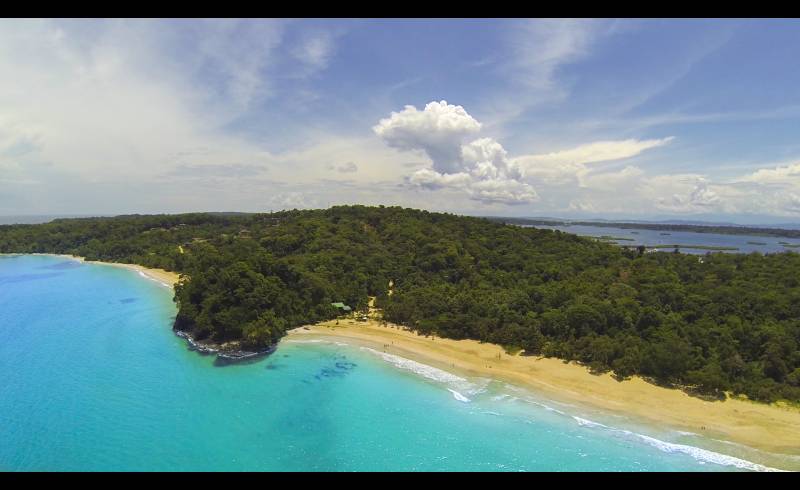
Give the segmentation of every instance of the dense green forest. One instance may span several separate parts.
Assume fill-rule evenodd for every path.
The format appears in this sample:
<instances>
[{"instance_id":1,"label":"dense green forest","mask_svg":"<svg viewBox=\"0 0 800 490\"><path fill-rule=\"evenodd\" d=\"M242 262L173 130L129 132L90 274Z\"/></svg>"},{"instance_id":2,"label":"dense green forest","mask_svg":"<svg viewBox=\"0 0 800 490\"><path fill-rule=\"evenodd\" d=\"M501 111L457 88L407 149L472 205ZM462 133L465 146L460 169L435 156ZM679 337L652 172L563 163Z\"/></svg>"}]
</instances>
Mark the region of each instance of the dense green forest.
<instances>
[{"instance_id":1,"label":"dense green forest","mask_svg":"<svg viewBox=\"0 0 800 490\"><path fill-rule=\"evenodd\" d=\"M191 332L195 338L218 342L235 339L255 348L277 342L289 328L337 316L331 301L365 309L368 296L375 296L387 319L423 333L493 342L529 354L579 361L599 372L612 371L621 378L637 374L661 384L717 396L728 391L764 401L786 399L800 403L800 254L708 254L702 257L667 252L643 253L562 232L505 225L491 220L392 207L338 206L329 209L241 215L197 214L61 219L43 225L0 225L0 253L69 253L96 260L136 263L180 272L183 276L174 296L179 308L175 328ZM394 294L386 295L390 279Z\"/></svg>"},{"instance_id":2,"label":"dense green forest","mask_svg":"<svg viewBox=\"0 0 800 490\"><path fill-rule=\"evenodd\" d=\"M770 236L792 238L800 238L800 230L765 227L728 225L711 225L689 224L629 222L589 221L567 221L554 219L532 218L498 217L486 217L490 220L510 224L535 226L539 225L562 226L577 225L599 227L609 227L627 229L647 229L651 230L704 233L758 236Z\"/></svg>"}]
</instances>

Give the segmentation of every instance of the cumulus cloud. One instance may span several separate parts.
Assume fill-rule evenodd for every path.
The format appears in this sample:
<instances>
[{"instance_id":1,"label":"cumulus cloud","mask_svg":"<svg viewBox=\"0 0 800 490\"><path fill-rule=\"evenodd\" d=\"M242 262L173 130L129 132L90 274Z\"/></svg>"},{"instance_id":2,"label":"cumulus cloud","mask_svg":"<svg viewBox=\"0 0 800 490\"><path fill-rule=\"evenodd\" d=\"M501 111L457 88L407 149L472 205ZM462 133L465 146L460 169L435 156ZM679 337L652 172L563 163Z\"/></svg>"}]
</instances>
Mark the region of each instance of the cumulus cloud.
<instances>
[{"instance_id":1,"label":"cumulus cloud","mask_svg":"<svg viewBox=\"0 0 800 490\"><path fill-rule=\"evenodd\" d=\"M596 208L593 203L583 200L573 200L569 202L567 210L571 211L588 212L596 212Z\"/></svg>"},{"instance_id":2,"label":"cumulus cloud","mask_svg":"<svg viewBox=\"0 0 800 490\"><path fill-rule=\"evenodd\" d=\"M800 162L791 162L787 164L780 164L770 167L761 168L732 180L724 185L731 189L735 189L736 193L733 200L745 212L751 212L755 210L769 214L791 216L800 216Z\"/></svg>"},{"instance_id":3,"label":"cumulus cloud","mask_svg":"<svg viewBox=\"0 0 800 490\"><path fill-rule=\"evenodd\" d=\"M436 171L443 173L453 173L459 171L461 158L461 144L469 136L478 132L482 125L466 112L463 107L449 104L444 100L429 102L422 111L418 110L414 106L408 105L401 112L392 112L389 118L382 119L372 129L388 146L405 151L422 150L429 156Z\"/></svg>"},{"instance_id":4,"label":"cumulus cloud","mask_svg":"<svg viewBox=\"0 0 800 490\"><path fill-rule=\"evenodd\" d=\"M500 178L496 179L479 180L470 186L470 191L473 199L487 203L499 203L509 205L516 205L529 203L537 201L539 197L533 187L528 184L511 179Z\"/></svg>"},{"instance_id":5,"label":"cumulus cloud","mask_svg":"<svg viewBox=\"0 0 800 490\"><path fill-rule=\"evenodd\" d=\"M682 194L674 194L668 198L658 198L655 205L660 209L678 212L682 213L693 212L709 211L720 204L720 199L717 193L708 186L707 182L698 182L689 192Z\"/></svg>"},{"instance_id":6,"label":"cumulus cloud","mask_svg":"<svg viewBox=\"0 0 800 490\"><path fill-rule=\"evenodd\" d=\"M406 106L402 112L393 112L390 117L381 120L372 130L389 146L404 151L422 151L432 160L432 168L421 168L407 177L407 182L413 186L431 190L450 188L463 190L473 199L487 203L519 204L535 201L538 197L532 186L518 180L520 174L510 163L506 151L500 143L490 138L480 138L467 142L468 137L480 132L481 124L465 111L463 107L449 104L444 100L431 102L421 111L412 106Z\"/></svg>"},{"instance_id":7,"label":"cumulus cloud","mask_svg":"<svg viewBox=\"0 0 800 490\"><path fill-rule=\"evenodd\" d=\"M720 213L735 214L761 213L788 216L800 215L800 161L760 169L725 182L705 175L689 173L651 175L638 165L628 164L621 168L618 163L670 144L675 137L597 141L558 151L512 156L498 140L480 135L482 125L462 107L442 101L428 103L422 111L410 106L380 121L373 129L387 146L404 151L417 151L430 157L429 163L405 176L406 186L429 191L448 191L447 196L461 195L484 204L516 205L540 202L547 209L566 212L589 213L609 212L635 214L657 211L678 214Z\"/></svg>"},{"instance_id":8,"label":"cumulus cloud","mask_svg":"<svg viewBox=\"0 0 800 490\"><path fill-rule=\"evenodd\" d=\"M745 182L750 182L760 184L772 184L781 186L800 185L800 162L783 166L779 166L772 168L763 168L741 178L740 181Z\"/></svg>"},{"instance_id":9,"label":"cumulus cloud","mask_svg":"<svg viewBox=\"0 0 800 490\"><path fill-rule=\"evenodd\" d=\"M800 196L793 193L791 193L786 196L786 202L784 206L785 209L790 212L800 214Z\"/></svg>"},{"instance_id":10,"label":"cumulus cloud","mask_svg":"<svg viewBox=\"0 0 800 490\"><path fill-rule=\"evenodd\" d=\"M291 191L277 194L268 199L268 206L273 210L280 210L303 209L317 207L318 203L314 198L308 196L302 192Z\"/></svg>"},{"instance_id":11,"label":"cumulus cloud","mask_svg":"<svg viewBox=\"0 0 800 490\"><path fill-rule=\"evenodd\" d=\"M461 107L443 101L428 103L422 112L410 105L400 112L393 112L389 118L383 119L372 129L389 146L405 151L422 151L432 160L432 168L421 168L406 178L410 185L430 190L447 188L461 190L473 199L487 204L496 203L508 205L531 203L540 199L534 186L538 184L569 184L577 181L583 188L595 184L607 187L637 178L642 170L629 166L619 173L607 172L598 175L591 183L585 178L591 171L590 164L627 158L637 155L646 150L668 144L673 138L646 140L601 141L558 152L510 157L502 144L492 138L484 137L467 140L481 130L481 124Z\"/></svg>"},{"instance_id":12,"label":"cumulus cloud","mask_svg":"<svg viewBox=\"0 0 800 490\"><path fill-rule=\"evenodd\" d=\"M467 172L461 172L450 174L443 174L430 169L425 168L415 172L408 178L408 182L414 185L433 190L449 187L464 189L468 188L473 179Z\"/></svg>"}]
</instances>

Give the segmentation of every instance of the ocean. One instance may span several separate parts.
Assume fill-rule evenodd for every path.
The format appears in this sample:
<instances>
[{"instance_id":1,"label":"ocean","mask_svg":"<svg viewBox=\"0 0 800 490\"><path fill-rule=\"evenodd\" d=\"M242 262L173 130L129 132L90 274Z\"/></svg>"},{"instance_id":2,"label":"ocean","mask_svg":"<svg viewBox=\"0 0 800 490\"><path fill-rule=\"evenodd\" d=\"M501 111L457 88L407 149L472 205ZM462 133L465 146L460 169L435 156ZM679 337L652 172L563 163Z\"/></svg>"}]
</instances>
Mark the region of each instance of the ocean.
<instances>
[{"instance_id":1,"label":"ocean","mask_svg":"<svg viewBox=\"0 0 800 490\"><path fill-rule=\"evenodd\" d=\"M774 455L669 429L639 425L628 419L556 402L495 380L469 378L374 350L332 341L284 340L274 354L251 363L217 366L213 358L188 350L186 342L170 330L176 312L171 290L130 270L49 256L7 255L0 258L0 471L243 471L760 471L772 467L798 469L798 458Z\"/></svg>"}]
</instances>

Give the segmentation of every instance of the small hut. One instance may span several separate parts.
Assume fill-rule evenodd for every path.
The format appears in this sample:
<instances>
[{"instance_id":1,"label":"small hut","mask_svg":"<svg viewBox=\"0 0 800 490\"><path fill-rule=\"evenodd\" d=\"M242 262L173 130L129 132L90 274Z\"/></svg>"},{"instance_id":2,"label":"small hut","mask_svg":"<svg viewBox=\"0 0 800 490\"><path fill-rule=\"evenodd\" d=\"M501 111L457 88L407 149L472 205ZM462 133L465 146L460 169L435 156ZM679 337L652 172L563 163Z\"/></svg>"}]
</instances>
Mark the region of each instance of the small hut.
<instances>
[{"instance_id":1,"label":"small hut","mask_svg":"<svg viewBox=\"0 0 800 490\"><path fill-rule=\"evenodd\" d=\"M343 313L347 313L351 312L351 307L348 306L341 302L335 302L330 304L341 312Z\"/></svg>"}]
</instances>

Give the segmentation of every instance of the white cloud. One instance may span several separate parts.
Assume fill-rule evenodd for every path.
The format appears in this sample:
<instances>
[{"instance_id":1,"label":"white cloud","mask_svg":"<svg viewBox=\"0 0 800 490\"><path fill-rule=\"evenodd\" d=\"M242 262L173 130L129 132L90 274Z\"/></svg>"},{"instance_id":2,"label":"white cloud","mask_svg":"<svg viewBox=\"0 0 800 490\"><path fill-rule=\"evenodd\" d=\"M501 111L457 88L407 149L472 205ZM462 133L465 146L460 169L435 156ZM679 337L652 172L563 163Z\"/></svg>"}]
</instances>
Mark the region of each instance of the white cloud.
<instances>
[{"instance_id":1,"label":"white cloud","mask_svg":"<svg viewBox=\"0 0 800 490\"><path fill-rule=\"evenodd\" d=\"M593 190L612 193L634 188L646 173L640 168L628 165L621 170L615 172L591 173L588 177L584 177L584 181L581 187L589 188Z\"/></svg>"},{"instance_id":2,"label":"white cloud","mask_svg":"<svg viewBox=\"0 0 800 490\"><path fill-rule=\"evenodd\" d=\"M514 33L511 42L514 55L513 71L518 81L535 89L553 89L555 72L561 65L578 60L585 55L598 31L598 21L583 19L537 19L524 22Z\"/></svg>"},{"instance_id":3,"label":"white cloud","mask_svg":"<svg viewBox=\"0 0 800 490\"><path fill-rule=\"evenodd\" d=\"M443 100L428 103L422 111L417 110L415 106L407 105L401 112L392 112L390 117L380 120L373 130L388 146L402 150L422 150L431 158L435 170L444 173L456 172L460 168L461 154L461 144L469 135L477 133L482 126L460 106L452 105Z\"/></svg>"},{"instance_id":4,"label":"white cloud","mask_svg":"<svg viewBox=\"0 0 800 490\"><path fill-rule=\"evenodd\" d=\"M587 144L571 149L543 154L525 155L513 159L514 165L518 167L524 177L548 184L559 185L577 183L582 186L587 186L586 177L592 169L588 164L619 160L633 157L649 149L665 145L672 141L673 136L661 139L643 140L630 139L615 141L601 141Z\"/></svg>"},{"instance_id":5,"label":"white cloud","mask_svg":"<svg viewBox=\"0 0 800 490\"><path fill-rule=\"evenodd\" d=\"M500 178L494 179L480 180L472 184L469 189L471 198L486 203L499 203L509 205L518 205L530 203L537 201L539 197L533 187L528 184L511 179Z\"/></svg>"},{"instance_id":6,"label":"white cloud","mask_svg":"<svg viewBox=\"0 0 800 490\"><path fill-rule=\"evenodd\" d=\"M613 25L604 20L586 19L526 19L510 25L505 34L507 61L498 64L498 72L507 82L507 87L500 93L487 99L482 111L489 127L498 127L539 105L563 100L570 92L569 84L559 78L561 69L584 58L603 35L613 32Z\"/></svg>"},{"instance_id":7,"label":"white cloud","mask_svg":"<svg viewBox=\"0 0 800 490\"><path fill-rule=\"evenodd\" d=\"M321 31L302 39L293 50L293 55L311 71L321 71L327 67L334 53L334 36L331 32Z\"/></svg>"},{"instance_id":8,"label":"white cloud","mask_svg":"<svg viewBox=\"0 0 800 490\"><path fill-rule=\"evenodd\" d=\"M520 176L516 167L512 166L508 159L507 153L500 143L491 138L480 138L469 143L461 147L462 159L464 167L470 169L470 171L475 177L480 178L495 179L499 177L519 178Z\"/></svg>"},{"instance_id":9,"label":"white cloud","mask_svg":"<svg viewBox=\"0 0 800 490\"><path fill-rule=\"evenodd\" d=\"M764 168L756 171L739 179L742 182L750 182L760 184L784 186L800 186L800 162L784 166L780 166L772 168Z\"/></svg>"},{"instance_id":10,"label":"white cloud","mask_svg":"<svg viewBox=\"0 0 800 490\"><path fill-rule=\"evenodd\" d=\"M428 103L422 112L412 106L406 106L402 112L393 112L389 118L383 119L373 128L376 134L391 147L406 151L422 151L430 157L434 168L419 169L407 178L408 184L430 190L449 188L462 190L472 199L485 203L522 204L533 202L539 198L533 187L526 183L516 180L519 176L518 171L510 166L505 149L496 141L490 138L480 138L465 144L465 138L480 131L481 125L460 106L451 105L444 101Z\"/></svg>"},{"instance_id":11,"label":"white cloud","mask_svg":"<svg viewBox=\"0 0 800 490\"><path fill-rule=\"evenodd\" d=\"M373 129L389 146L406 151L423 151L432 159L432 168L419 169L406 179L410 185L430 190L448 188L461 190L472 199L488 204L499 203L508 205L532 203L540 199L533 184L555 184L570 185L576 182L582 187L598 186L607 188L615 184L635 181L643 172L630 165L618 173L608 172L596 175L593 180L586 177L592 170L588 164L629 158L649 149L665 145L673 139L605 141L596 142L563 151L537 155L527 155L511 158L501 144L493 138L482 137L465 143L466 136L477 133L482 126L460 106L454 106L444 102L430 102L422 112L409 105L401 112L393 112L389 118L383 119Z\"/></svg>"},{"instance_id":12,"label":"white cloud","mask_svg":"<svg viewBox=\"0 0 800 490\"><path fill-rule=\"evenodd\" d=\"M269 153L262 144L270 135L267 127L262 135L240 135L230 129L239 119L270 98L297 93L305 87L296 78L288 88L277 84L285 82L282 71L296 62L286 46L286 22L267 20L104 20L8 20L0 25L0 74L0 139L0 195L15 195L15 199L0 202L3 212L111 212L153 209L158 211L213 207L221 202L240 203L243 194L254 200L247 207L258 206L250 190L260 172L270 169L270 177L281 179L282 162L294 155ZM320 31L305 40L305 76L325 67L334 51L333 38ZM205 197L192 196L176 190L173 196L153 195L166 174L171 179L191 174L196 181L214 182ZM22 182L28 183L25 195L10 187ZM109 189L116 189L120 199L108 199ZM366 157L350 152L348 159ZM135 187L141 194L127 195ZM325 147L325 139L313 141Z\"/></svg>"},{"instance_id":13,"label":"white cloud","mask_svg":"<svg viewBox=\"0 0 800 490\"><path fill-rule=\"evenodd\" d=\"M759 212L769 214L785 216L800 216L800 162L791 162L786 164L778 164L774 166L758 169L748 174L733 179L724 185L728 188L733 189L736 193L733 200L739 209L743 212Z\"/></svg>"},{"instance_id":14,"label":"white cloud","mask_svg":"<svg viewBox=\"0 0 800 490\"><path fill-rule=\"evenodd\" d=\"M410 184L419 186L427 189L434 190L444 188L457 188L466 189L472 181L472 177L467 172L461 172L449 174L443 174L430 169L425 168L415 172L407 179Z\"/></svg>"},{"instance_id":15,"label":"white cloud","mask_svg":"<svg viewBox=\"0 0 800 490\"><path fill-rule=\"evenodd\" d=\"M568 211L589 212L593 213L597 211L597 210L593 203L585 200L571 200L567 208Z\"/></svg>"},{"instance_id":16,"label":"white cloud","mask_svg":"<svg viewBox=\"0 0 800 490\"><path fill-rule=\"evenodd\" d=\"M312 197L308 196L302 192L285 192L272 196L268 201L268 207L273 210L280 210L303 209L318 207L317 201Z\"/></svg>"},{"instance_id":17,"label":"white cloud","mask_svg":"<svg viewBox=\"0 0 800 490\"><path fill-rule=\"evenodd\" d=\"M664 210L681 213L707 212L711 211L720 204L720 198L718 194L710 188L707 182L700 180L687 191L682 193L675 193L668 197L663 197L657 198L655 202L657 208Z\"/></svg>"}]
</instances>

